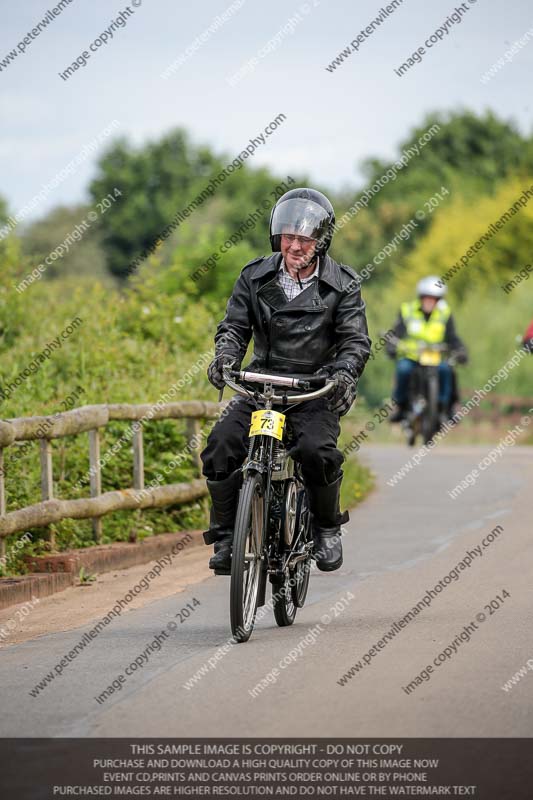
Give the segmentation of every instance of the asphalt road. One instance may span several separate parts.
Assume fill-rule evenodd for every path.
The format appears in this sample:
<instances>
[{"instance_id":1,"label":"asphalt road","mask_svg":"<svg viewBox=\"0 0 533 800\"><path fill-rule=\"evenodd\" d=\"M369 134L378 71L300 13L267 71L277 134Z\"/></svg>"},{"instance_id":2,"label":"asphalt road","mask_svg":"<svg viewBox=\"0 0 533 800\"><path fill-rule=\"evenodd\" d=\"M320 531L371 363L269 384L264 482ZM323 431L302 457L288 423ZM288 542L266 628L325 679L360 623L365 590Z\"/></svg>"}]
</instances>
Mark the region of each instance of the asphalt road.
<instances>
[{"instance_id":1,"label":"asphalt road","mask_svg":"<svg viewBox=\"0 0 533 800\"><path fill-rule=\"evenodd\" d=\"M451 736L533 736L533 669L506 692L500 687L533 657L532 595L533 545L531 498L533 483L533 449L512 447L455 501L447 494L491 448L440 446L395 487L386 482L410 454L402 446L369 446L360 454L378 475L377 491L351 516L344 539L345 563L337 573L312 575L308 601L291 628L278 629L270 612L261 619L250 642L220 650L229 640L229 578L213 577L192 585L179 594L152 602L113 621L67 669L34 698L28 693L91 626L45 636L1 649L0 682L2 689L1 736ZM384 640L384 634L462 561L467 550L472 553L498 525L493 540L442 586L431 602ZM148 659L101 704L96 699L144 650ZM342 686L338 679L366 655L366 663ZM175 614L189 603L193 610L181 624ZM268 673L271 681L253 697L250 693ZM433 668L406 692L404 688L433 663ZM160 632L175 620L177 627L164 638ZM146 650L159 634L162 649ZM204 672L193 685L185 686L204 665ZM468 624L472 633L459 638ZM485 608L498 594L501 600Z\"/></svg>"}]
</instances>

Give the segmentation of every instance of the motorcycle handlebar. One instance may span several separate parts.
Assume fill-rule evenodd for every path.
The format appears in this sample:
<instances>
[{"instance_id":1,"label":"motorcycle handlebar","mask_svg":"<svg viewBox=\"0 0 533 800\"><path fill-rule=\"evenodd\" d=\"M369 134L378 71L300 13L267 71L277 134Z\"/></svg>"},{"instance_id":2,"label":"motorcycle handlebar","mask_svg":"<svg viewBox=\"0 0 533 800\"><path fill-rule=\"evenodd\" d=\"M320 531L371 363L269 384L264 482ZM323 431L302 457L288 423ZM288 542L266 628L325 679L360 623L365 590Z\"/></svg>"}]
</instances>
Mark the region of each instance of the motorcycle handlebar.
<instances>
[{"instance_id":1,"label":"motorcycle handlebar","mask_svg":"<svg viewBox=\"0 0 533 800\"><path fill-rule=\"evenodd\" d=\"M270 383L275 386L304 390L307 393L289 396L273 394L270 398L273 402L284 402L292 404L328 395L336 383L326 377L312 376L305 379L262 373L234 370L224 366L222 375L227 385L243 396L249 396L250 392L242 387L236 380L251 383ZM320 389L313 391L309 391L310 387L319 385Z\"/></svg>"},{"instance_id":2,"label":"motorcycle handlebar","mask_svg":"<svg viewBox=\"0 0 533 800\"><path fill-rule=\"evenodd\" d=\"M444 343L427 343L422 341L417 343L417 347L419 351L424 350L433 350L443 352L450 350L448 344ZM395 336L388 336L388 342L394 346L398 346L403 340Z\"/></svg>"}]
</instances>

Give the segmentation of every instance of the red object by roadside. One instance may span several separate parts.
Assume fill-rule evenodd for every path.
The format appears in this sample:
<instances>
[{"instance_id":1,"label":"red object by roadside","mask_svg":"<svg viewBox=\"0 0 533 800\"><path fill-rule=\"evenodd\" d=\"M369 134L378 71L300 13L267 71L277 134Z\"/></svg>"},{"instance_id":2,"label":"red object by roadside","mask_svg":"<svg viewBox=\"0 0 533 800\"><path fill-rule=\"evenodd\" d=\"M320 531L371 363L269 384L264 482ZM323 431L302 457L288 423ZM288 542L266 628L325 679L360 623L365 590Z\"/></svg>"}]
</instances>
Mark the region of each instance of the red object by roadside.
<instances>
[{"instance_id":1,"label":"red object by roadside","mask_svg":"<svg viewBox=\"0 0 533 800\"><path fill-rule=\"evenodd\" d=\"M523 339L523 345L533 353L533 320L527 329Z\"/></svg>"}]
</instances>

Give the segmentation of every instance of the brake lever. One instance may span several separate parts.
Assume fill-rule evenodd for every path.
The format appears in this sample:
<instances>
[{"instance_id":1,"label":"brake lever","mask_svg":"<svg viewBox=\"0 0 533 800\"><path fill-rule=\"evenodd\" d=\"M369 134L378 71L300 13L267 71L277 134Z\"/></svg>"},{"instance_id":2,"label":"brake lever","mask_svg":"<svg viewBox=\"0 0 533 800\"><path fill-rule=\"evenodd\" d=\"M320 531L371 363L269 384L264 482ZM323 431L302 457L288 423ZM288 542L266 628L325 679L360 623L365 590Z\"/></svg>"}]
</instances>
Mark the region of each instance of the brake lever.
<instances>
[{"instance_id":1,"label":"brake lever","mask_svg":"<svg viewBox=\"0 0 533 800\"><path fill-rule=\"evenodd\" d=\"M224 377L224 372L231 377L236 377L239 375L239 371L233 370L229 365L223 368L223 375ZM219 391L218 403L222 401L225 386L226 384L224 384Z\"/></svg>"}]
</instances>

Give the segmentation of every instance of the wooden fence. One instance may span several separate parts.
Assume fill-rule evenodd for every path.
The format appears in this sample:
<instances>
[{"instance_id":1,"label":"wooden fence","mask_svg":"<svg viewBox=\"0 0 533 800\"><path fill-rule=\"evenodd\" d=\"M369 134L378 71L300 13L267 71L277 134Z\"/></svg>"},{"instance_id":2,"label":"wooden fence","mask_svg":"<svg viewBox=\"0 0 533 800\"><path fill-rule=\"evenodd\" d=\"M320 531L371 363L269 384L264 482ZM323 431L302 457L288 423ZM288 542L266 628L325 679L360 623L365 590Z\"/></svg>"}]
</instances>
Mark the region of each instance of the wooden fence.
<instances>
[{"instance_id":1,"label":"wooden fence","mask_svg":"<svg viewBox=\"0 0 533 800\"><path fill-rule=\"evenodd\" d=\"M34 527L45 527L65 519L92 519L95 542L101 541L102 516L120 510L138 510L191 502L207 495L206 482L201 476L201 465L199 453L199 421L217 419L226 403L192 401L182 402L133 405L117 404L86 406L50 416L18 418L0 421L0 556L5 555L5 536ZM187 483L166 484L145 488L144 471L143 422L162 419L183 419L186 423L187 440L199 477ZM38 440L40 444L41 488L42 502L6 513L5 470L5 454L15 442ZM90 497L64 501L54 497L53 476L52 441L85 432L88 434ZM113 420L131 421L131 431L123 437L125 444L133 446L133 487L102 493L101 487L100 430ZM469 416L476 423L489 419L496 424L504 418L509 422L519 421L520 416L533 404L531 399L492 394L482 400L483 407L472 408ZM463 401L474 393L464 388L461 393ZM53 534L49 534L53 545Z\"/></svg>"},{"instance_id":2,"label":"wooden fence","mask_svg":"<svg viewBox=\"0 0 533 800\"><path fill-rule=\"evenodd\" d=\"M0 421L0 555L5 555L5 536L34 527L45 527L65 519L92 519L94 538L98 543L101 539L103 515L119 510L136 510L190 502L207 495L205 479L201 477L201 465L199 453L200 437L199 420L217 419L226 403L194 401L135 405L117 404L86 406L50 416L19 418ZM182 419L186 421L187 443L199 477L187 483L165 484L145 488L144 473L143 422L162 419ZM40 444L41 488L42 502L6 513L5 470L5 454L16 442L38 440ZM90 498L63 500L54 497L53 478L52 440L88 432ZM125 446L133 445L133 487L101 493L100 430L113 420L131 421L131 429L122 438Z\"/></svg>"},{"instance_id":3,"label":"wooden fence","mask_svg":"<svg viewBox=\"0 0 533 800\"><path fill-rule=\"evenodd\" d=\"M502 422L506 424L517 424L522 416L533 406L533 397L519 397L491 392L482 399L479 406L474 406L470 411L467 417L475 423L490 422L495 427L501 426ZM464 405L469 399L475 395L476 389L465 389L461 388L461 399L459 405Z\"/></svg>"}]
</instances>

